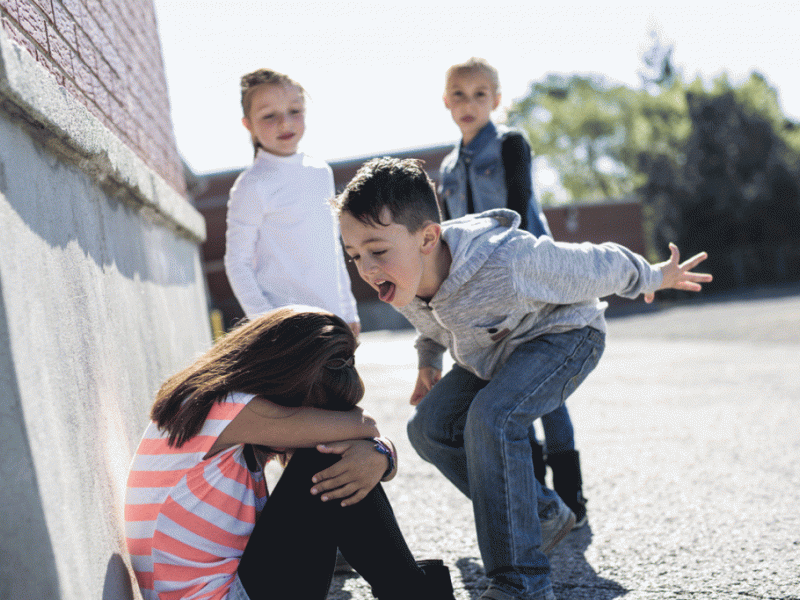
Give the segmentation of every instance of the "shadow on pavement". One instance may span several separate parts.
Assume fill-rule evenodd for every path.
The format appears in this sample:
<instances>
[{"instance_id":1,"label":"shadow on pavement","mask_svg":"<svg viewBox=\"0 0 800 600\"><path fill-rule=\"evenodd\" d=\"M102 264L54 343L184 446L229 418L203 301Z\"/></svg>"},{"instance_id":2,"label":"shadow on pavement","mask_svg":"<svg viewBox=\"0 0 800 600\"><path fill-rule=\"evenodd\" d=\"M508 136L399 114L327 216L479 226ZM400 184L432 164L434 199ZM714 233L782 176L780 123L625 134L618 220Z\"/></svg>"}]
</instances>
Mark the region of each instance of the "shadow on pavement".
<instances>
[{"instance_id":1,"label":"shadow on pavement","mask_svg":"<svg viewBox=\"0 0 800 600\"><path fill-rule=\"evenodd\" d=\"M592 540L591 528L587 526L570 533L560 545L556 547L550 555L551 577L556 597L560 600L610 600L627 594L628 590L612 580L599 577L584 556ZM482 592L487 588L489 581L485 574L482 563L479 558L469 557L460 559L455 563L460 572L464 588L469 594L469 600L477 600Z\"/></svg>"},{"instance_id":2,"label":"shadow on pavement","mask_svg":"<svg viewBox=\"0 0 800 600\"><path fill-rule=\"evenodd\" d=\"M588 525L571 533L550 554L551 577L553 582L553 590L559 600L608 600L626 595L628 591L616 582L597 575L584 556L586 550L592 542L592 530ZM480 559L471 557L459 559L456 563L465 589L469 594L470 600L477 600L489 584Z\"/></svg>"},{"instance_id":3,"label":"shadow on pavement","mask_svg":"<svg viewBox=\"0 0 800 600\"><path fill-rule=\"evenodd\" d=\"M588 525L572 531L550 554L551 574L555 594L561 600L610 600L626 594L628 590L612 580L598 576L585 557L585 552L590 545L593 537L591 527Z\"/></svg>"}]
</instances>

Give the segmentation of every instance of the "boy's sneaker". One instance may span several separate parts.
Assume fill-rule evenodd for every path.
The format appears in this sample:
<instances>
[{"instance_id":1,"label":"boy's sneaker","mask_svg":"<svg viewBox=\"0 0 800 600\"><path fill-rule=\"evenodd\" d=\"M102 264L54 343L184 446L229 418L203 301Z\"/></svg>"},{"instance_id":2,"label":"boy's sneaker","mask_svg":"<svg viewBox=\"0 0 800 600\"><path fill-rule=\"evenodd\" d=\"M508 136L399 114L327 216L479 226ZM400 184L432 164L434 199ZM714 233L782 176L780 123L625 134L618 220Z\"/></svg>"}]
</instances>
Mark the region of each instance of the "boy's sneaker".
<instances>
[{"instance_id":1,"label":"boy's sneaker","mask_svg":"<svg viewBox=\"0 0 800 600\"><path fill-rule=\"evenodd\" d=\"M557 502L556 507L548 519L540 519L540 524L542 544L540 545L539 550L544 553L550 552L572 529L576 521L576 516L569 507L565 504L561 498L556 495L555 496Z\"/></svg>"}]
</instances>

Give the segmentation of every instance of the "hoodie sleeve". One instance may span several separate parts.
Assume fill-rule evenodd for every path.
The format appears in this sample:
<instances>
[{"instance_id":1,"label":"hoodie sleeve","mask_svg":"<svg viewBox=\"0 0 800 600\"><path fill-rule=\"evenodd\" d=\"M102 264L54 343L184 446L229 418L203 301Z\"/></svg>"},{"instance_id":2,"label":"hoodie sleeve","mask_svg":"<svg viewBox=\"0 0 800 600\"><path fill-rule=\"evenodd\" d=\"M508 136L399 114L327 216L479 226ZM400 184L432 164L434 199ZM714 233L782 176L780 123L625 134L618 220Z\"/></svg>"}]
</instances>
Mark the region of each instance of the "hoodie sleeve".
<instances>
[{"instance_id":1,"label":"hoodie sleeve","mask_svg":"<svg viewBox=\"0 0 800 600\"><path fill-rule=\"evenodd\" d=\"M550 238L540 237L535 240L519 237L510 247L515 287L522 295L535 301L557 304L571 304L608 296L614 294L633 299L643 293L655 292L663 281L661 271L649 263L645 258L618 244L609 242L597 245L588 243L574 244L554 241Z\"/></svg>"},{"instance_id":2,"label":"hoodie sleeve","mask_svg":"<svg viewBox=\"0 0 800 600\"><path fill-rule=\"evenodd\" d=\"M415 342L415 347L418 353L418 368L432 367L441 371L443 368L443 355L446 349L445 347L430 338L420 335Z\"/></svg>"}]
</instances>

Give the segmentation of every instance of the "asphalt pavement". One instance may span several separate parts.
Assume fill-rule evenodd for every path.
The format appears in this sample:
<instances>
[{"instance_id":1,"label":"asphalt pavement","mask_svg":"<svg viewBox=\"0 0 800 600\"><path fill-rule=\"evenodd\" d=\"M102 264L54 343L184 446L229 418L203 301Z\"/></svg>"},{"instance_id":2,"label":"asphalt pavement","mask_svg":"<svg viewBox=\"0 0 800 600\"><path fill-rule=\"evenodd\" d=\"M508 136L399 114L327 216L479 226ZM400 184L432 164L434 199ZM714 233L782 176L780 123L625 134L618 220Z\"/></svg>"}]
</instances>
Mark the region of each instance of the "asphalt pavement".
<instances>
[{"instance_id":1,"label":"asphalt pavement","mask_svg":"<svg viewBox=\"0 0 800 600\"><path fill-rule=\"evenodd\" d=\"M584 492L588 498L589 526L572 532L551 554L552 579L558 600L672 600L741 599L800 600L800 287L796 286L722 296L698 302L666 304L610 318L607 347L600 364L568 402L583 466ZM417 375L412 331L364 333L356 360L368 393L362 405L377 418L382 431L397 443L401 473L385 486L410 547L417 558L442 558L451 569L457 600L476 600L487 584L475 536L471 504L430 465L418 458L406 439L405 423L412 409L407 402ZM354 574L335 577L328 600L365 600L372 597L364 580Z\"/></svg>"}]
</instances>

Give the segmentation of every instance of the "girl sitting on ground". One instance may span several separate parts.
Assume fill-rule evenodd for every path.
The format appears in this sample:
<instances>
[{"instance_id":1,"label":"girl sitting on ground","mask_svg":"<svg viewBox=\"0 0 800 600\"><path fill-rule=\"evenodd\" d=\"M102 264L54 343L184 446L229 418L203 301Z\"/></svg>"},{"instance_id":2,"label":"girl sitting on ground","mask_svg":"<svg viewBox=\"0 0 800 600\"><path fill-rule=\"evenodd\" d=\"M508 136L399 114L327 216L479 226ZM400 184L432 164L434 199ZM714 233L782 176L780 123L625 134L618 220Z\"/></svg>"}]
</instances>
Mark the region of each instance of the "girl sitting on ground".
<instances>
[{"instance_id":1,"label":"girl sitting on ground","mask_svg":"<svg viewBox=\"0 0 800 600\"><path fill-rule=\"evenodd\" d=\"M380 436L374 420L357 405L365 391L354 365L355 338L347 323L331 313L297 306L278 308L239 327L221 339L192 365L168 379L158 392L149 423L132 463L127 488L125 512L127 544L143 598L246 600L269 598L325 599L330 584L338 548L382 600L417 598L453 600L448 570L440 561L414 562L379 481L393 478L397 464L393 445ZM267 492L263 470L266 461L278 455L286 468L271 494Z\"/></svg>"}]
</instances>

